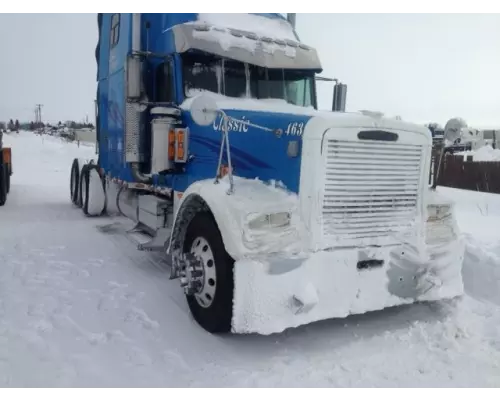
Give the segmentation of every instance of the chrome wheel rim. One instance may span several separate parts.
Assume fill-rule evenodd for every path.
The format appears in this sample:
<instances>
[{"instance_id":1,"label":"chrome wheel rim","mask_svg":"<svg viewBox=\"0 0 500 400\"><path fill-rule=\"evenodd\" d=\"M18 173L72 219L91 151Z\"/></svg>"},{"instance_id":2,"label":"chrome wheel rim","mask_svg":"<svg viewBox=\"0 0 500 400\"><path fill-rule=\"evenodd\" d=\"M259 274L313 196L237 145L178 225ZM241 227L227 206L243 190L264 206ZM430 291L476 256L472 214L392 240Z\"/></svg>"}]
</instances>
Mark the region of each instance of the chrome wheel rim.
<instances>
[{"instance_id":1,"label":"chrome wheel rim","mask_svg":"<svg viewBox=\"0 0 500 400\"><path fill-rule=\"evenodd\" d=\"M190 253L194 255L197 260L201 263L202 275L199 279L201 285L199 290L194 295L199 305L207 309L212 303L215 297L216 287L216 273L215 262L213 252L207 240L203 237L198 237L192 242Z\"/></svg>"}]
</instances>

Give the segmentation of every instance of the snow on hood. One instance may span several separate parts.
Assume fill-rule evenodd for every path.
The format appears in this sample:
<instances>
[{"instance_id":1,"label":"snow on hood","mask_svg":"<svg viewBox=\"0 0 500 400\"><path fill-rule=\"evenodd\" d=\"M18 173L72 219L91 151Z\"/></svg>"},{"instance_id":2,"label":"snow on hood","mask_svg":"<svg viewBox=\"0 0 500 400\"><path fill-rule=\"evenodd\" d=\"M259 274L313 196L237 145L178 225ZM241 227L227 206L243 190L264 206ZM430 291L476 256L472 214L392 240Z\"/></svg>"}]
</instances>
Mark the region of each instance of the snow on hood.
<instances>
[{"instance_id":1,"label":"snow on hood","mask_svg":"<svg viewBox=\"0 0 500 400\"><path fill-rule=\"evenodd\" d=\"M272 113L277 113L306 116L322 118L332 124L341 127L374 127L376 122L380 128L393 129L403 131L419 132L431 136L430 131L424 126L405 121L384 117L375 117L373 112L338 112L317 110L312 107L303 107L290 104L281 99L234 98L208 91L196 89L191 89L189 95L179 107L184 110L190 111L193 100L202 94L212 97L215 101L218 109L229 110L256 111Z\"/></svg>"},{"instance_id":2,"label":"snow on hood","mask_svg":"<svg viewBox=\"0 0 500 400\"><path fill-rule=\"evenodd\" d=\"M243 98L233 98L207 91L201 90L195 90L191 89L189 93L191 95L179 106L183 109L189 111L191 107L193 100L202 94L212 97L216 102L218 108L226 110L243 110L269 112L293 114L300 115L313 116L319 113L312 107L302 107L290 104L282 99L265 99Z\"/></svg>"}]
</instances>

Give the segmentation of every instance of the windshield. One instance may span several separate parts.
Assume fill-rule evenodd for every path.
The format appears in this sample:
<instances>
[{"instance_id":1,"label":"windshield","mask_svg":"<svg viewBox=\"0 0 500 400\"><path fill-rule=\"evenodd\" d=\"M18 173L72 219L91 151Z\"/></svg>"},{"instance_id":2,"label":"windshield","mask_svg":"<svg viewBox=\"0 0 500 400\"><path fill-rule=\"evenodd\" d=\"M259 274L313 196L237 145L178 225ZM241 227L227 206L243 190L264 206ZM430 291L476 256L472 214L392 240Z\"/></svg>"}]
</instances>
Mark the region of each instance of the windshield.
<instances>
[{"instance_id":1,"label":"windshield","mask_svg":"<svg viewBox=\"0 0 500 400\"><path fill-rule=\"evenodd\" d=\"M313 88L314 77L312 72L297 70L269 69L247 64L237 61L219 58L215 56L195 54L183 54L183 74L185 95L189 96L193 91L202 90L209 91L231 97L239 98L243 97L261 99L282 99L291 104L307 107L311 106L316 107Z\"/></svg>"}]
</instances>

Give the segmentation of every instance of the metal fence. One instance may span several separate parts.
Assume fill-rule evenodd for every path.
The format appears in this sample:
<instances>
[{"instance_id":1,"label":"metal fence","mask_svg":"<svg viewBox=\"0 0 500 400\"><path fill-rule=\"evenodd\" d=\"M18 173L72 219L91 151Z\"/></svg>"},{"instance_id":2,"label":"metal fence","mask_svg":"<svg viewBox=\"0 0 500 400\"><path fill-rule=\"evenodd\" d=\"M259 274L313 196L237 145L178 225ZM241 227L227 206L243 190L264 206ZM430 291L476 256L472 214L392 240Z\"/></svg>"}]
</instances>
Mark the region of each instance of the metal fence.
<instances>
[{"instance_id":1,"label":"metal fence","mask_svg":"<svg viewBox=\"0 0 500 400\"><path fill-rule=\"evenodd\" d=\"M437 185L461 189L500 194L500 162L473 162L471 156L464 160L464 156L445 155L441 163L441 169L438 175ZM433 176L439 162L439 155L438 151L433 151L433 166L430 172L430 183L433 183Z\"/></svg>"}]
</instances>

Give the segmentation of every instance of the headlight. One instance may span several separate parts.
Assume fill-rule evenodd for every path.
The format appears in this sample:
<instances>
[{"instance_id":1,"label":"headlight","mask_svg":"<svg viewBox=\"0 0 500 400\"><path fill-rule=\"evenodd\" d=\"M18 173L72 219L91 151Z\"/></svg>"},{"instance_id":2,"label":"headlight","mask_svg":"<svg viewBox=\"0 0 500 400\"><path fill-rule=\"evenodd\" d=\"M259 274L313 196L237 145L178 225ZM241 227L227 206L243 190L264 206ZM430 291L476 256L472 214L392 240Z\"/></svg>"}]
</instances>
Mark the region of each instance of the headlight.
<instances>
[{"instance_id":1,"label":"headlight","mask_svg":"<svg viewBox=\"0 0 500 400\"><path fill-rule=\"evenodd\" d=\"M445 205L429 205L427 206L428 216L427 222L430 222L442 220L450 216L451 214L451 206L449 205L443 204Z\"/></svg>"},{"instance_id":2,"label":"headlight","mask_svg":"<svg viewBox=\"0 0 500 400\"><path fill-rule=\"evenodd\" d=\"M289 225L291 218L290 213L286 212L278 212L280 213L264 214L250 214L249 217L248 227L253 230L257 230L261 229L285 227Z\"/></svg>"}]
</instances>

